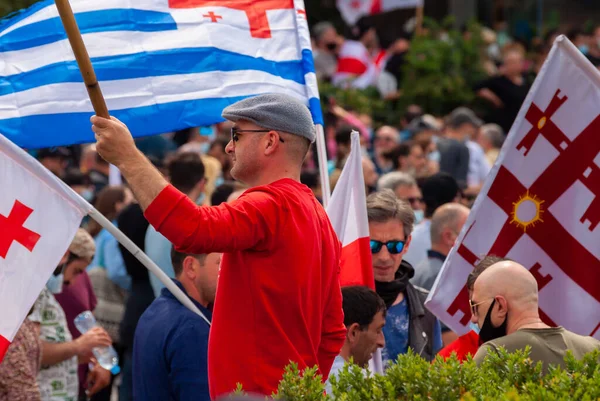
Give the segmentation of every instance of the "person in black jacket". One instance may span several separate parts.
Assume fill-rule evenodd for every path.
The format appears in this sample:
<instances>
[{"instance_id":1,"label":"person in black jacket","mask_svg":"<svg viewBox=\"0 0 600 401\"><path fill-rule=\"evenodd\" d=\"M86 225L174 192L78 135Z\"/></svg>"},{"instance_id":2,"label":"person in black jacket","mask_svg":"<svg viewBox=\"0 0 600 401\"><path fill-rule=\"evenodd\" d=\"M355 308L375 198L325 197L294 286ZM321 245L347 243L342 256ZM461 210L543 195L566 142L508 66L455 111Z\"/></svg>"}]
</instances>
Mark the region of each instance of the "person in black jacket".
<instances>
[{"instance_id":1,"label":"person in black jacket","mask_svg":"<svg viewBox=\"0 0 600 401\"><path fill-rule=\"evenodd\" d=\"M414 286L408 281L414 276L414 268L408 262L401 260L409 247L415 218L412 209L408 203L397 198L391 190L384 190L370 195L367 199L367 210L369 225L373 269L376 287L376 291L386 303L387 309L386 323L384 329L385 345L382 354L384 364L396 360L398 355L406 353L410 348L425 359L431 361L442 347L441 326L437 318L425 308L424 303L429 293L425 290Z\"/></svg>"}]
</instances>

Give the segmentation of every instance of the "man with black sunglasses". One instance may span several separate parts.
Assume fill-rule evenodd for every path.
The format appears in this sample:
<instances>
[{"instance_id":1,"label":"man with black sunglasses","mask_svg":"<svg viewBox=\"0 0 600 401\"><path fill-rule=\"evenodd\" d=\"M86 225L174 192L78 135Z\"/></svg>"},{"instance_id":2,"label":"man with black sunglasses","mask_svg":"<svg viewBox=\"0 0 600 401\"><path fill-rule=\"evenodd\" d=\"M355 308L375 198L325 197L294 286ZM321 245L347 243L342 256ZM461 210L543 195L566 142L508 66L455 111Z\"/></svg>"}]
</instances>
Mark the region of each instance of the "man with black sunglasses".
<instances>
[{"instance_id":1,"label":"man with black sunglasses","mask_svg":"<svg viewBox=\"0 0 600 401\"><path fill-rule=\"evenodd\" d=\"M208 345L208 376L211 400L232 393L240 382L245 392L269 395L276 390L285 368L292 360L302 369L316 365L325 379L345 340L346 330L343 323L342 298L339 280L340 243L323 208L308 187L300 183L302 164L316 135L311 115L307 106L292 97L279 94L266 94L245 99L225 108L221 115L234 123L231 140L225 148L232 161L231 176L250 188L237 199L214 207L200 207L167 182L136 148L128 128L116 119L92 118L98 151L105 159L118 167L133 190L147 220L181 252L190 254L223 253Z\"/></svg>"},{"instance_id":2,"label":"man with black sunglasses","mask_svg":"<svg viewBox=\"0 0 600 401\"><path fill-rule=\"evenodd\" d=\"M415 217L411 207L406 201L399 200L390 189L371 194L367 199L367 210L369 225L373 269L377 293L384 299L387 309L386 323L384 328L385 346L382 353L384 363L396 360L398 355L406 353L409 347L430 362L442 347L441 330L440 323L434 315L426 309L424 305L428 292L412 285L409 281L414 275L414 268L402 258L409 248Z\"/></svg>"}]
</instances>

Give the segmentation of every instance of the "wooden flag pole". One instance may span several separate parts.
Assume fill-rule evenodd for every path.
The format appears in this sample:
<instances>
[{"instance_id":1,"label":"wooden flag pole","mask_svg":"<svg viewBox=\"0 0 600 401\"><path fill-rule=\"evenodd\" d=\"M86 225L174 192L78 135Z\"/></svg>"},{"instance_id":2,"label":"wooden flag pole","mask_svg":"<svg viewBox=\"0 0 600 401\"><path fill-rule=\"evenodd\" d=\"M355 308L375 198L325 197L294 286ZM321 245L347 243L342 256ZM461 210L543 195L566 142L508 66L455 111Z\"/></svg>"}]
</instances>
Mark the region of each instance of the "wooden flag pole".
<instances>
[{"instance_id":1,"label":"wooden flag pole","mask_svg":"<svg viewBox=\"0 0 600 401\"><path fill-rule=\"evenodd\" d=\"M96 115L106 118L110 118L109 112L94 71L91 61L75 19L72 9L68 0L55 0L56 6L70 43L85 84Z\"/></svg>"}]
</instances>

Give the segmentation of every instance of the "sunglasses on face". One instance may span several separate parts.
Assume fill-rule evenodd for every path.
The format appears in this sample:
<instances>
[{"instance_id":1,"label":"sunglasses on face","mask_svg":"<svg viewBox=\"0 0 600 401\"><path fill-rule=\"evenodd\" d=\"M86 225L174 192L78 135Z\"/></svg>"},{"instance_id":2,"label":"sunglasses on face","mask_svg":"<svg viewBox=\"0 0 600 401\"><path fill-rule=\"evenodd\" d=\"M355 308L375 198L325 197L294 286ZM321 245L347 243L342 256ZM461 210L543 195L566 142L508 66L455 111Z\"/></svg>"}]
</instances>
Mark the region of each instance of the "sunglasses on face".
<instances>
[{"instance_id":1,"label":"sunglasses on face","mask_svg":"<svg viewBox=\"0 0 600 401\"><path fill-rule=\"evenodd\" d=\"M414 197L410 197L405 199L411 204L419 203L423 203L423 198Z\"/></svg>"},{"instance_id":2,"label":"sunglasses on face","mask_svg":"<svg viewBox=\"0 0 600 401\"><path fill-rule=\"evenodd\" d=\"M270 130L245 130L239 129L239 128L235 126L231 128L231 140L236 143L239 139L239 133L246 133L250 132L255 133L266 133L272 131ZM279 138L280 142L284 143L284 141L280 136Z\"/></svg>"},{"instance_id":3,"label":"sunglasses on face","mask_svg":"<svg viewBox=\"0 0 600 401\"><path fill-rule=\"evenodd\" d=\"M478 306L489 301L489 299L484 301L479 302L475 302L471 300L469 300L469 304L471 309L471 312L473 316L477 316L478 314Z\"/></svg>"},{"instance_id":4,"label":"sunglasses on face","mask_svg":"<svg viewBox=\"0 0 600 401\"><path fill-rule=\"evenodd\" d=\"M403 250L405 245L405 241L389 241L385 243L380 241L372 240L370 242L370 246L372 254L379 253L384 245L385 245L387 249L390 254L400 254Z\"/></svg>"}]
</instances>

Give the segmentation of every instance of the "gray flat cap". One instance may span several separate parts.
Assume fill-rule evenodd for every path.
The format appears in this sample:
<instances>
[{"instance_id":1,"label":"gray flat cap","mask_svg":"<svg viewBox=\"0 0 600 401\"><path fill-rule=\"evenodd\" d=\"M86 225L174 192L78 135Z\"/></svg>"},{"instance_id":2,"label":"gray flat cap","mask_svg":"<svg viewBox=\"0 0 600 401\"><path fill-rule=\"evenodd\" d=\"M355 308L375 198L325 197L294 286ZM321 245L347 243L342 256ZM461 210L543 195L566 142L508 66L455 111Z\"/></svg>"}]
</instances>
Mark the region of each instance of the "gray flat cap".
<instances>
[{"instance_id":1,"label":"gray flat cap","mask_svg":"<svg viewBox=\"0 0 600 401\"><path fill-rule=\"evenodd\" d=\"M244 99L225 108L222 113L222 117L233 122L244 120L251 122L263 128L298 135L307 138L311 143L315 141L315 128L310 111L307 106L291 96L280 94L265 94Z\"/></svg>"}]
</instances>

